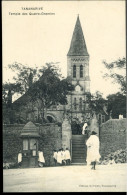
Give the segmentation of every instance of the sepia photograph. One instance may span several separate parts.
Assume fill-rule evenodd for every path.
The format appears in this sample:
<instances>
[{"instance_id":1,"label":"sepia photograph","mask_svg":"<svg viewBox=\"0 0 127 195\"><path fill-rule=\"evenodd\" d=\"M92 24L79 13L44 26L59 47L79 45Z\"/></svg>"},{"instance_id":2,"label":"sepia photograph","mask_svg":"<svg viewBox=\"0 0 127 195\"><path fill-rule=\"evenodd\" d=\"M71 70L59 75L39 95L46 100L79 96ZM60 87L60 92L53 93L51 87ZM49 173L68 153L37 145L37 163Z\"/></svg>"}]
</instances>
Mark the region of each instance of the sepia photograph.
<instances>
[{"instance_id":1,"label":"sepia photograph","mask_svg":"<svg viewBox=\"0 0 127 195\"><path fill-rule=\"evenodd\" d=\"M126 17L125 0L103 1L74 0L70 1L31 0L2 0L2 107L2 119L3 161L3 192L114 192L127 192L127 161L126 132L126 24Z\"/></svg>"}]
</instances>

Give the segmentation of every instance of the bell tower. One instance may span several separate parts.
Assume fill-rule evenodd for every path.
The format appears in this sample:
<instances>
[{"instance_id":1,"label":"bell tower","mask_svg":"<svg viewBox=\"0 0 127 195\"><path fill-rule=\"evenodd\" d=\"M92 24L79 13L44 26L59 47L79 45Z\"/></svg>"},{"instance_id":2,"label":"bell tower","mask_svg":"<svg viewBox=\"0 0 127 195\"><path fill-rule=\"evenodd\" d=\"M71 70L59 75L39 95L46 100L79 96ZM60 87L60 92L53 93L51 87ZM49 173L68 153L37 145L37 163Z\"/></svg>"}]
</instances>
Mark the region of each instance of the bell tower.
<instances>
[{"instance_id":1,"label":"bell tower","mask_svg":"<svg viewBox=\"0 0 127 195\"><path fill-rule=\"evenodd\" d=\"M70 48L67 55L67 76L71 78L71 81L75 88L68 97L69 107L71 114L71 118L72 120L76 118L77 118L81 121L87 120L86 119L90 114L89 107L87 103L87 96L90 92L90 86L89 67L89 55L87 49L86 44L83 33L79 17L78 15L74 30L70 46Z\"/></svg>"}]
</instances>

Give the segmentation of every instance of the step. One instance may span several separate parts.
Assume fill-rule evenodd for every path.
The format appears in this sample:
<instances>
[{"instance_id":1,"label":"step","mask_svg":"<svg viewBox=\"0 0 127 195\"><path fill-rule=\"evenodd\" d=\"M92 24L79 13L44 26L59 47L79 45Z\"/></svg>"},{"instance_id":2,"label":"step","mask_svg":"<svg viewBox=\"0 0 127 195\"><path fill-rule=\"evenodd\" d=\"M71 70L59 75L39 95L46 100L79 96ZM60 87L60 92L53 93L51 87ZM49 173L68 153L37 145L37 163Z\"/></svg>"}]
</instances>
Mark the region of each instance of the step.
<instances>
[{"instance_id":1,"label":"step","mask_svg":"<svg viewBox=\"0 0 127 195\"><path fill-rule=\"evenodd\" d=\"M72 148L72 154L73 152L76 153L82 153L82 152L86 153L86 151L83 147L82 150L80 147L79 149L77 148L73 149L75 148Z\"/></svg>"},{"instance_id":2,"label":"step","mask_svg":"<svg viewBox=\"0 0 127 195\"><path fill-rule=\"evenodd\" d=\"M72 139L72 143L74 141L85 141L85 139Z\"/></svg>"},{"instance_id":3,"label":"step","mask_svg":"<svg viewBox=\"0 0 127 195\"><path fill-rule=\"evenodd\" d=\"M74 153L79 154L83 153L82 154L87 152L84 150L72 150L72 155Z\"/></svg>"},{"instance_id":4,"label":"step","mask_svg":"<svg viewBox=\"0 0 127 195\"><path fill-rule=\"evenodd\" d=\"M80 151L74 150L76 151L72 151L72 154L86 154L86 151L84 150Z\"/></svg>"},{"instance_id":5,"label":"step","mask_svg":"<svg viewBox=\"0 0 127 195\"><path fill-rule=\"evenodd\" d=\"M72 156L72 161L78 161L76 160L82 161L80 160L85 160L87 158L73 158Z\"/></svg>"},{"instance_id":6,"label":"step","mask_svg":"<svg viewBox=\"0 0 127 195\"><path fill-rule=\"evenodd\" d=\"M82 140L80 139L84 140L87 138L83 137L72 137L72 140L77 139Z\"/></svg>"},{"instance_id":7,"label":"step","mask_svg":"<svg viewBox=\"0 0 127 195\"><path fill-rule=\"evenodd\" d=\"M76 151L75 150L81 151L85 150L86 152L86 148L84 146L80 146L78 147L72 146L72 150Z\"/></svg>"},{"instance_id":8,"label":"step","mask_svg":"<svg viewBox=\"0 0 127 195\"><path fill-rule=\"evenodd\" d=\"M75 156L73 157L72 155L72 160L81 159L86 159L86 157L79 156Z\"/></svg>"},{"instance_id":9,"label":"step","mask_svg":"<svg viewBox=\"0 0 127 195\"><path fill-rule=\"evenodd\" d=\"M85 135L72 135L72 137L85 137Z\"/></svg>"},{"instance_id":10,"label":"step","mask_svg":"<svg viewBox=\"0 0 127 195\"><path fill-rule=\"evenodd\" d=\"M73 143L71 144L77 146L78 145L83 146L87 146L83 143Z\"/></svg>"},{"instance_id":11,"label":"step","mask_svg":"<svg viewBox=\"0 0 127 195\"><path fill-rule=\"evenodd\" d=\"M86 163L86 161L84 160L76 160L72 161L72 163Z\"/></svg>"},{"instance_id":12,"label":"step","mask_svg":"<svg viewBox=\"0 0 127 195\"><path fill-rule=\"evenodd\" d=\"M85 147L87 145L83 144L72 144L72 147Z\"/></svg>"},{"instance_id":13,"label":"step","mask_svg":"<svg viewBox=\"0 0 127 195\"><path fill-rule=\"evenodd\" d=\"M72 143L74 141L85 141L85 139L72 139Z\"/></svg>"},{"instance_id":14,"label":"step","mask_svg":"<svg viewBox=\"0 0 127 195\"><path fill-rule=\"evenodd\" d=\"M84 152L82 151L86 152L85 148L72 148L72 152Z\"/></svg>"},{"instance_id":15,"label":"step","mask_svg":"<svg viewBox=\"0 0 127 195\"><path fill-rule=\"evenodd\" d=\"M84 150L80 151L76 150L71 152L73 153L71 154L86 154L86 151Z\"/></svg>"},{"instance_id":16,"label":"step","mask_svg":"<svg viewBox=\"0 0 127 195\"><path fill-rule=\"evenodd\" d=\"M73 142L72 146L79 147L83 147L87 145L79 143L74 144Z\"/></svg>"},{"instance_id":17,"label":"step","mask_svg":"<svg viewBox=\"0 0 127 195\"><path fill-rule=\"evenodd\" d=\"M85 142L78 141L74 141L74 142L71 143L74 144L81 144L86 145Z\"/></svg>"},{"instance_id":18,"label":"step","mask_svg":"<svg viewBox=\"0 0 127 195\"><path fill-rule=\"evenodd\" d=\"M76 163L72 162L71 165L74 166L72 165L76 166L83 165L87 165L86 161L84 164L84 162L78 163Z\"/></svg>"},{"instance_id":19,"label":"step","mask_svg":"<svg viewBox=\"0 0 127 195\"><path fill-rule=\"evenodd\" d=\"M80 155L81 159L82 157L86 157L86 155L84 154L77 154L79 155L76 154L72 154L72 157L77 157L77 159Z\"/></svg>"},{"instance_id":20,"label":"step","mask_svg":"<svg viewBox=\"0 0 127 195\"><path fill-rule=\"evenodd\" d=\"M86 156L86 152L83 151L79 153L78 152L74 152L74 154L72 151L72 156L75 155L79 156L77 155Z\"/></svg>"},{"instance_id":21,"label":"step","mask_svg":"<svg viewBox=\"0 0 127 195\"><path fill-rule=\"evenodd\" d=\"M85 144L85 142L74 141L74 142L71 143L73 144Z\"/></svg>"},{"instance_id":22,"label":"step","mask_svg":"<svg viewBox=\"0 0 127 195\"><path fill-rule=\"evenodd\" d=\"M86 162L86 159L84 158L72 158L72 162L76 161L75 162L77 161L78 162Z\"/></svg>"},{"instance_id":23,"label":"step","mask_svg":"<svg viewBox=\"0 0 127 195\"><path fill-rule=\"evenodd\" d=\"M85 143L85 140L72 140L72 143L77 142Z\"/></svg>"},{"instance_id":24,"label":"step","mask_svg":"<svg viewBox=\"0 0 127 195\"><path fill-rule=\"evenodd\" d=\"M77 143L72 143L72 145L76 145L74 146L79 145L85 146L83 145L87 146L83 143L79 143L81 142Z\"/></svg>"},{"instance_id":25,"label":"step","mask_svg":"<svg viewBox=\"0 0 127 195\"><path fill-rule=\"evenodd\" d=\"M72 151L72 154L75 154L73 153L78 154L86 154L86 152L87 151L83 150L78 151L80 150L78 150Z\"/></svg>"},{"instance_id":26,"label":"step","mask_svg":"<svg viewBox=\"0 0 127 195\"><path fill-rule=\"evenodd\" d=\"M73 139L72 137L72 141L76 141L77 140L82 141L86 141L86 139L82 138L75 138Z\"/></svg>"}]
</instances>

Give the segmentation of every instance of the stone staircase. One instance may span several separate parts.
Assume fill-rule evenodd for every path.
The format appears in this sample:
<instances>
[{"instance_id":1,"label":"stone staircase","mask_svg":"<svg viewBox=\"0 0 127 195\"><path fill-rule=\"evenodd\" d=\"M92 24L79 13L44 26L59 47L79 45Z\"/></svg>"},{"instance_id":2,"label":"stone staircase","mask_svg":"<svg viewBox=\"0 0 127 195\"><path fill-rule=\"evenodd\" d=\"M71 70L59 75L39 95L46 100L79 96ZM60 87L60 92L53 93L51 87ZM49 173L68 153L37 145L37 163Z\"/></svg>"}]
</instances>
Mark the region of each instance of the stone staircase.
<instances>
[{"instance_id":1,"label":"stone staircase","mask_svg":"<svg viewBox=\"0 0 127 195\"><path fill-rule=\"evenodd\" d=\"M85 143L86 139L87 139L85 135L72 135L72 164L86 164L86 156L87 148Z\"/></svg>"}]
</instances>

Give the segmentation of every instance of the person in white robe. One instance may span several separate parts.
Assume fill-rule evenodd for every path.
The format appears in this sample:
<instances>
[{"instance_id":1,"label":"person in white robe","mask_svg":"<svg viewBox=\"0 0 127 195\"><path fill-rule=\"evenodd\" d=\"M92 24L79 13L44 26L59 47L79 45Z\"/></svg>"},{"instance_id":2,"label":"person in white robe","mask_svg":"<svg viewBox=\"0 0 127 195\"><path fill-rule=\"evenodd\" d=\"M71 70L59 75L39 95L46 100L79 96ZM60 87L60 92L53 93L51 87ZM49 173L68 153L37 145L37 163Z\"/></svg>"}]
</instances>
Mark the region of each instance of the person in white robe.
<instances>
[{"instance_id":1,"label":"person in white robe","mask_svg":"<svg viewBox=\"0 0 127 195\"><path fill-rule=\"evenodd\" d=\"M70 165L71 159L70 152L68 148L66 148L65 153L65 155L66 165Z\"/></svg>"},{"instance_id":2,"label":"person in white robe","mask_svg":"<svg viewBox=\"0 0 127 195\"><path fill-rule=\"evenodd\" d=\"M60 166L62 163L62 159L61 150L60 148L57 154L57 162Z\"/></svg>"},{"instance_id":3,"label":"person in white robe","mask_svg":"<svg viewBox=\"0 0 127 195\"><path fill-rule=\"evenodd\" d=\"M55 165L56 167L57 161L57 152L58 151L54 150L53 157Z\"/></svg>"},{"instance_id":4,"label":"person in white robe","mask_svg":"<svg viewBox=\"0 0 127 195\"><path fill-rule=\"evenodd\" d=\"M65 156L65 152L63 148L61 150L62 164L65 165L66 163Z\"/></svg>"},{"instance_id":5,"label":"person in white robe","mask_svg":"<svg viewBox=\"0 0 127 195\"><path fill-rule=\"evenodd\" d=\"M82 132L83 136L85 134L85 130L87 126L88 126L86 122L85 122L83 126Z\"/></svg>"},{"instance_id":6,"label":"person in white robe","mask_svg":"<svg viewBox=\"0 0 127 195\"><path fill-rule=\"evenodd\" d=\"M21 166L22 160L22 155L21 150L18 154L18 162L19 168Z\"/></svg>"},{"instance_id":7,"label":"person in white robe","mask_svg":"<svg viewBox=\"0 0 127 195\"><path fill-rule=\"evenodd\" d=\"M38 159L39 167L43 167L44 163L45 163L45 158L44 160L43 152L42 151L38 151Z\"/></svg>"},{"instance_id":8,"label":"person in white robe","mask_svg":"<svg viewBox=\"0 0 127 195\"><path fill-rule=\"evenodd\" d=\"M99 138L95 135L98 134L94 131L92 131L90 136L88 140L86 141L87 149L87 159L86 157L87 164L88 166L92 164L92 169L95 169L96 162L99 162L100 156L101 158L99 151Z\"/></svg>"}]
</instances>

